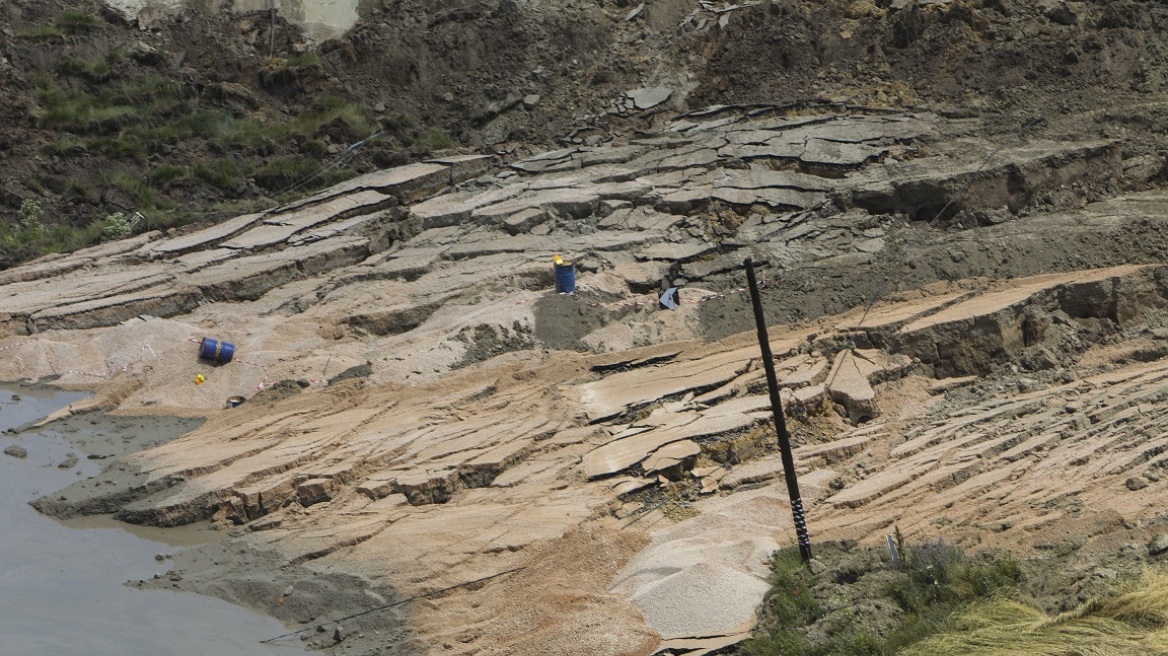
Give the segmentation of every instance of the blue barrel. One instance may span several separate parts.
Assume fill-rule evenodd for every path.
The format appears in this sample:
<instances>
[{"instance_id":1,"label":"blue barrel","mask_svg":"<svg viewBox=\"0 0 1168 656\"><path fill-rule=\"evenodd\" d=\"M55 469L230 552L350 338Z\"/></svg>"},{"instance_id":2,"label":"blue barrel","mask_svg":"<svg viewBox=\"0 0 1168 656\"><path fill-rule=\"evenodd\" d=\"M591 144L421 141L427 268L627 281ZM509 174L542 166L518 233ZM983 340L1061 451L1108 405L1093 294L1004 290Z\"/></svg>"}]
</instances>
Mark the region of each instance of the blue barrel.
<instances>
[{"instance_id":1,"label":"blue barrel","mask_svg":"<svg viewBox=\"0 0 1168 656\"><path fill-rule=\"evenodd\" d=\"M233 344L205 337L200 341L200 348L199 357L205 359L212 360L219 363L227 363L231 361L233 357L235 348Z\"/></svg>"},{"instance_id":2,"label":"blue barrel","mask_svg":"<svg viewBox=\"0 0 1168 656\"><path fill-rule=\"evenodd\" d=\"M554 264L555 286L556 293L561 294L574 294L576 289L575 280L575 264Z\"/></svg>"}]
</instances>

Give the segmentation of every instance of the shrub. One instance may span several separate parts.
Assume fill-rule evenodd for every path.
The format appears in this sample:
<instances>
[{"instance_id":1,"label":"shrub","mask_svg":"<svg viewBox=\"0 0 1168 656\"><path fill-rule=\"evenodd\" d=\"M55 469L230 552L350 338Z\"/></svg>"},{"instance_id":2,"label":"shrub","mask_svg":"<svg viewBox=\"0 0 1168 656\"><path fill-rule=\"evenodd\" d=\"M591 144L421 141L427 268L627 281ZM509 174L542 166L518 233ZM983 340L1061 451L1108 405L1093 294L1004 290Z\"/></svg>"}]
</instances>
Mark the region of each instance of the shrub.
<instances>
[{"instance_id":1,"label":"shrub","mask_svg":"<svg viewBox=\"0 0 1168 656\"><path fill-rule=\"evenodd\" d=\"M122 212L117 212L108 215L102 220L103 227L101 233L101 237L102 241L107 241L121 239L130 236L142 221L144 217L136 211L133 216L128 216Z\"/></svg>"},{"instance_id":2,"label":"shrub","mask_svg":"<svg viewBox=\"0 0 1168 656\"><path fill-rule=\"evenodd\" d=\"M101 26L103 22L98 18L88 13L75 11L62 13L54 19L53 25L65 33L72 35L93 31Z\"/></svg>"},{"instance_id":3,"label":"shrub","mask_svg":"<svg viewBox=\"0 0 1168 656\"><path fill-rule=\"evenodd\" d=\"M43 232L43 225L40 220L43 215L43 211L40 205L37 201L30 199L25 199L22 203L19 211L21 216L20 223L22 230L33 233L39 233Z\"/></svg>"}]
</instances>

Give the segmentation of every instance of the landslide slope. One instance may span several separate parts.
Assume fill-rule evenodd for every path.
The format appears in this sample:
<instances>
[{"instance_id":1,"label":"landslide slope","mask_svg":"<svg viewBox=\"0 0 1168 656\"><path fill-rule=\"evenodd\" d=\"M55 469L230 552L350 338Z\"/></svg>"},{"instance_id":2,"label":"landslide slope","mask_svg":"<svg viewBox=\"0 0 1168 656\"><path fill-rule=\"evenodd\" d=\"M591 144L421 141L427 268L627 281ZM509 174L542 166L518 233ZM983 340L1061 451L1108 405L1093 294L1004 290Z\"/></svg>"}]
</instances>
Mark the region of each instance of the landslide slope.
<instances>
[{"instance_id":1,"label":"landslide slope","mask_svg":"<svg viewBox=\"0 0 1168 656\"><path fill-rule=\"evenodd\" d=\"M273 30L268 12L236 12L228 1L183 2L179 10L126 15L97 0L13 0L0 9L0 152L6 164L0 175L0 268L46 252L95 243L109 214L143 212L136 232L228 218L245 209L274 207L285 196L454 147L509 159L533 153L529 146L616 141L659 126L673 113L714 104L799 101L816 97L893 109L923 109L984 118L982 128L1000 136L1037 131L1062 139L1122 138L1126 157L1139 157L1135 185L1162 178L1162 109L1164 46L1159 6L1132 2L814 2L774 1L719 5L688 0L565 2L429 2L365 0L358 5L359 23L339 38L316 44L279 13ZM29 230L25 201L37 203L46 231ZM634 100L642 89L669 91L661 104Z\"/></svg>"},{"instance_id":2,"label":"landslide slope","mask_svg":"<svg viewBox=\"0 0 1168 656\"><path fill-rule=\"evenodd\" d=\"M1143 562L1142 542L1162 531L1164 359L1166 331L1165 208L1157 115L1163 99L1155 61L1158 7L1141 4L888 3L851 5L764 3L733 8L673 3L623 7L578 3L563 11L606 17L611 29L596 58L634 76L534 89L538 102L504 103L478 121L427 95L418 110L446 117L463 140L494 144L493 129L564 141L533 153L493 145L482 153L445 153L389 167L199 229L147 233L0 271L0 379L35 379L98 392L96 400L71 412L116 404L119 412L208 415L205 425L178 441L116 460L102 475L36 502L55 516L112 512L126 521L167 526L207 520L238 531L235 539L178 560L182 586L257 607L303 629L313 645L340 653L598 654L705 653L742 639L765 592L765 557L794 539L740 265L747 256L758 264L813 537L877 543L896 525L916 541L940 537L970 548L1023 545L1023 556L1066 555L1060 580L1076 596L1096 591L1100 562ZM472 5L432 25L404 56L422 57L426 38L459 21L556 14L548 5L507 2ZM325 70L363 35L372 42L410 3L362 4L367 21L321 56ZM577 265L575 296L552 293L554 253ZM195 357L204 336L235 344L235 360L218 366ZM679 310L658 310L657 294L668 285L682 289ZM1026 81L995 91L983 74ZM536 75L511 62L498 75ZM953 83L965 69L980 86Z\"/></svg>"},{"instance_id":3,"label":"landslide slope","mask_svg":"<svg viewBox=\"0 0 1168 656\"><path fill-rule=\"evenodd\" d=\"M203 427L174 442L116 460L102 475L36 501L38 509L59 516L112 512L125 521L164 526L209 521L241 531L232 542L187 554L176 563L184 586L254 606L304 628L315 646L372 653L646 653L719 649L744 638L764 593L766 554L793 540L764 386L740 267L749 256L762 268L765 308L780 325L772 333L807 506L817 539L876 541L895 523L920 540L937 535L968 547L1020 544L1087 554L1144 540L1157 532L1166 319L1163 191L1124 192L1134 184L1121 142L1030 138L1013 145L985 139L979 120L820 102L708 108L679 115L661 131L615 144L567 147L497 166L487 156L453 156L377 171L272 209L177 235L154 232L5 270L0 301L0 376L96 390L95 400L69 413L115 403L121 412L209 415ZM551 255L561 254L577 266L575 295L553 293ZM202 336L234 343L235 359L220 365L196 358ZM662 285L681 287L680 309L657 309ZM1069 570L1090 579L1094 561L1086 555ZM249 399L239 408L221 409L234 394Z\"/></svg>"}]
</instances>

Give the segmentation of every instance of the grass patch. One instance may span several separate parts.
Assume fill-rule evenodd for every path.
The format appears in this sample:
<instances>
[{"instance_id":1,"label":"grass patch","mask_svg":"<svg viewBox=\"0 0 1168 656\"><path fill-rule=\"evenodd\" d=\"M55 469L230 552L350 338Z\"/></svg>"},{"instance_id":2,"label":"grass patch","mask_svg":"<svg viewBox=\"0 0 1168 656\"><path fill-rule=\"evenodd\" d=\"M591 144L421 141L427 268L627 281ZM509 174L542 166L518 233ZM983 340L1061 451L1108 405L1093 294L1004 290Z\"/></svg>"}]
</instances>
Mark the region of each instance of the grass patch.
<instances>
[{"instance_id":1,"label":"grass patch","mask_svg":"<svg viewBox=\"0 0 1168 656\"><path fill-rule=\"evenodd\" d=\"M233 160L222 158L207 163L199 162L192 167L191 174L195 179L222 190L227 191L233 191L251 172L251 167L246 165L242 166Z\"/></svg>"},{"instance_id":2,"label":"grass patch","mask_svg":"<svg viewBox=\"0 0 1168 656\"><path fill-rule=\"evenodd\" d=\"M16 36L20 38L33 39L51 37L64 37L66 32L54 25L44 25L25 28L17 31Z\"/></svg>"},{"instance_id":3,"label":"grass patch","mask_svg":"<svg viewBox=\"0 0 1168 656\"><path fill-rule=\"evenodd\" d=\"M336 127L340 134L336 135L347 141L355 141L368 136L378 129L378 125L364 108L353 104L337 96L326 95L317 99L310 108L297 115L292 122L292 129L305 136L314 137L325 131L330 127Z\"/></svg>"},{"instance_id":4,"label":"grass patch","mask_svg":"<svg viewBox=\"0 0 1168 656\"><path fill-rule=\"evenodd\" d=\"M99 29L102 25L102 21L97 17L84 12L66 12L59 15L48 25L40 25L22 29L16 32L16 37L27 38L61 37L88 33Z\"/></svg>"},{"instance_id":5,"label":"grass patch","mask_svg":"<svg viewBox=\"0 0 1168 656\"><path fill-rule=\"evenodd\" d=\"M164 188L176 181L192 177L190 167L185 166L167 165L162 165L154 168L147 175L147 180L150 185L156 188Z\"/></svg>"},{"instance_id":6,"label":"grass patch","mask_svg":"<svg viewBox=\"0 0 1168 656\"><path fill-rule=\"evenodd\" d=\"M59 129L80 134L93 133L108 133L132 124L144 123L163 124L177 111L185 109L183 88L175 81L157 75L140 75L95 93L67 91L48 80L36 80L38 109L36 116L41 127ZM57 67L73 74L94 78L104 76L112 80L112 68L108 61L88 62L64 57Z\"/></svg>"},{"instance_id":7,"label":"grass patch","mask_svg":"<svg viewBox=\"0 0 1168 656\"><path fill-rule=\"evenodd\" d=\"M57 63L56 72L62 76L82 78L94 83L104 83L117 76L114 67L124 59L124 54L121 49L115 48L110 50L100 59L89 61L69 56L62 57ZM39 88L46 88L51 85L46 81L33 85Z\"/></svg>"},{"instance_id":8,"label":"grass patch","mask_svg":"<svg viewBox=\"0 0 1168 656\"><path fill-rule=\"evenodd\" d=\"M89 143L71 134L65 134L57 137L52 143L46 145L43 149L45 153L50 155L71 156L81 154L87 152Z\"/></svg>"},{"instance_id":9,"label":"grass patch","mask_svg":"<svg viewBox=\"0 0 1168 656\"><path fill-rule=\"evenodd\" d=\"M420 134L415 139L415 144L429 150L442 150L454 147L456 143L445 131L439 128L434 128Z\"/></svg>"},{"instance_id":10,"label":"grass patch","mask_svg":"<svg viewBox=\"0 0 1168 656\"><path fill-rule=\"evenodd\" d=\"M772 587L772 593L766 601L768 617L777 624L786 627L800 627L809 625L822 616L822 608L810 590L816 578L803 566L799 550L795 548L788 548L780 551L775 555L769 582Z\"/></svg>"},{"instance_id":11,"label":"grass patch","mask_svg":"<svg viewBox=\"0 0 1168 656\"><path fill-rule=\"evenodd\" d=\"M67 56L59 60L56 69L58 74L66 76L80 77L96 83L105 82L113 77L113 68L110 62L104 59L91 62Z\"/></svg>"},{"instance_id":12,"label":"grass patch","mask_svg":"<svg viewBox=\"0 0 1168 656\"><path fill-rule=\"evenodd\" d=\"M92 151L113 159L141 162L146 161L147 153L145 147L139 139L132 135L123 134L119 136L101 137L93 138L84 142L84 149Z\"/></svg>"},{"instance_id":13,"label":"grass patch","mask_svg":"<svg viewBox=\"0 0 1168 656\"><path fill-rule=\"evenodd\" d=\"M39 123L42 127L53 128L74 132L109 132L140 118L138 108L131 104L108 103L83 94L71 94L54 87L42 90L36 95L41 109L36 114Z\"/></svg>"},{"instance_id":14,"label":"grass patch","mask_svg":"<svg viewBox=\"0 0 1168 656\"><path fill-rule=\"evenodd\" d=\"M52 24L66 34L75 35L93 31L101 27L102 21L97 17L84 12L75 11L71 12L65 12L57 16Z\"/></svg>"},{"instance_id":15,"label":"grass patch","mask_svg":"<svg viewBox=\"0 0 1168 656\"><path fill-rule=\"evenodd\" d=\"M1087 602L1075 609L1052 618L1031 606L1002 598L993 599L967 608L952 619L950 629L927 638L903 653L915 656L947 656L954 654L981 656L1004 656L1018 654L1041 656L1059 656L1073 654L1088 654L1102 656L1148 656L1165 654L1168 649L1168 577L1164 573L1148 571L1139 582L1126 591L1112 598Z\"/></svg>"},{"instance_id":16,"label":"grass patch","mask_svg":"<svg viewBox=\"0 0 1168 656\"><path fill-rule=\"evenodd\" d=\"M287 189L301 180L317 172L319 168L318 162L302 157L276 157L266 163L255 173L254 178L257 184L270 191L280 192Z\"/></svg>"},{"instance_id":17,"label":"grass patch","mask_svg":"<svg viewBox=\"0 0 1168 656\"><path fill-rule=\"evenodd\" d=\"M1005 556L968 559L955 547L939 541L908 548L902 568L888 573L892 576L881 592L901 610L903 620L877 635L865 624L863 618L843 612L831 616L830 629L816 632L821 636L812 641L808 628L829 618L823 599L816 596L820 579L803 566L797 547L775 553L770 580L771 588L764 602L758 632L741 645L740 653L752 656L891 656L899 654L930 637L952 630L954 613L1013 589L1024 580L1017 561ZM969 653L958 650L943 653Z\"/></svg>"},{"instance_id":18,"label":"grass patch","mask_svg":"<svg viewBox=\"0 0 1168 656\"><path fill-rule=\"evenodd\" d=\"M39 128L57 130L54 140L43 147L44 154L58 156L96 156L119 164L70 179L66 190L67 201L97 206L104 215L143 213L133 233L178 226L207 219L208 213L191 206L219 199L232 200L253 190L249 177L265 190L283 195L306 192L349 179L355 171L347 166L352 154L340 151L331 144L355 143L380 129L369 111L338 96L322 96L294 116L247 113L220 107L197 87L174 78L153 74L132 74L121 64L126 52L115 48L95 61L63 56L52 75L39 73L28 76L38 102L34 114ZM104 220L83 228L67 225L43 226L33 229L9 224L0 233L0 266L7 266L47 253L73 249L97 243L103 233L110 240L127 231ZM50 25L52 33L84 29L85 19L76 19ZM292 59L296 66L314 66L314 53ZM43 191L34 180L28 187L37 194Z\"/></svg>"},{"instance_id":19,"label":"grass patch","mask_svg":"<svg viewBox=\"0 0 1168 656\"><path fill-rule=\"evenodd\" d=\"M196 95L177 81L157 75L138 75L129 79L118 81L95 93L64 90L45 77L34 80L39 105L36 116L40 126L84 135L116 135L124 144L83 142L79 145L116 159L141 159L162 144L174 144L189 139L208 140L224 150L248 149L257 154L266 155L279 150L279 145L295 137L306 143L325 133L339 141L355 142L376 131L379 125L364 108L335 96L322 96L308 108L287 120L266 120L260 116L237 117L224 110L199 107ZM58 67L60 73L92 79L113 79L113 69L108 57L95 63L70 58L62 59ZM444 133L435 130L428 138L436 145L451 143Z\"/></svg>"},{"instance_id":20,"label":"grass patch","mask_svg":"<svg viewBox=\"0 0 1168 656\"><path fill-rule=\"evenodd\" d=\"M311 51L307 51L303 53L294 54L286 59L285 65L290 68L303 67L319 65L320 60L317 54Z\"/></svg>"}]
</instances>

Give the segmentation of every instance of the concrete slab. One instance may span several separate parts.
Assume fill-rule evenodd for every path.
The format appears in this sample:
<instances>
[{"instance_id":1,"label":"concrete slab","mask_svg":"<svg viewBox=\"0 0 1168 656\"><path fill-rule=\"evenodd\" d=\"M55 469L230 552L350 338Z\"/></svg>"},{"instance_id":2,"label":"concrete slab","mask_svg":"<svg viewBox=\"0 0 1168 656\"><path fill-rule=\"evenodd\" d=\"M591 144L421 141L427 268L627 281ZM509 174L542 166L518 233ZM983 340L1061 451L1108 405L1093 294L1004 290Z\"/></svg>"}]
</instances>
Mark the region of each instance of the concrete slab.
<instances>
[{"instance_id":1,"label":"concrete slab","mask_svg":"<svg viewBox=\"0 0 1168 656\"><path fill-rule=\"evenodd\" d=\"M164 240L155 245L153 250L163 256L171 257L184 254L196 250L210 249L221 242L236 236L259 223L266 215L262 213L254 213L240 216L191 233Z\"/></svg>"},{"instance_id":2,"label":"concrete slab","mask_svg":"<svg viewBox=\"0 0 1168 656\"><path fill-rule=\"evenodd\" d=\"M822 139L809 139L806 143L803 151L799 156L799 160L807 164L847 168L857 168L866 163L878 158L888 151L888 146L877 146L859 143L844 143Z\"/></svg>"},{"instance_id":3,"label":"concrete slab","mask_svg":"<svg viewBox=\"0 0 1168 656\"><path fill-rule=\"evenodd\" d=\"M611 441L585 454L582 464L586 477L593 478L614 474L639 463L655 451L671 443L704 438L745 430L755 423L755 419L744 414L726 414L722 415L701 415L696 420L679 427L669 427L641 432L631 436Z\"/></svg>"},{"instance_id":4,"label":"concrete slab","mask_svg":"<svg viewBox=\"0 0 1168 656\"><path fill-rule=\"evenodd\" d=\"M858 363L859 360L850 349L838 353L826 383L826 389L832 400L844 406L852 422L857 422L869 420L879 415L875 400L875 393L868 381L864 371Z\"/></svg>"},{"instance_id":5,"label":"concrete slab","mask_svg":"<svg viewBox=\"0 0 1168 656\"><path fill-rule=\"evenodd\" d=\"M78 330L115 325L143 314L159 317L169 317L192 311L198 304L198 295L194 290L178 288L170 285L163 285L148 289L50 308L32 314L31 318L42 329Z\"/></svg>"}]
</instances>

